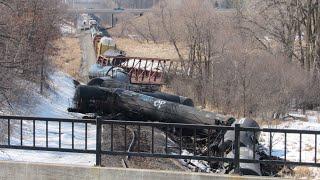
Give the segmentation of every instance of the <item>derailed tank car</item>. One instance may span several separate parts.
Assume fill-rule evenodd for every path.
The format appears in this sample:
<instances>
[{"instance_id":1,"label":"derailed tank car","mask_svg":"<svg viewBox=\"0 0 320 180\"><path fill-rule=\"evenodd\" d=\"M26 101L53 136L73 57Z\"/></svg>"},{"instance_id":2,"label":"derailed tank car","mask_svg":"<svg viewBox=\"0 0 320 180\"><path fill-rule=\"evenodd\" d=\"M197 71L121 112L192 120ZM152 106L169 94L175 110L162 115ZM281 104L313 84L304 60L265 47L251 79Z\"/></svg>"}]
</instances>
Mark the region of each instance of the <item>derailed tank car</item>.
<instances>
[{"instance_id":1,"label":"derailed tank car","mask_svg":"<svg viewBox=\"0 0 320 180\"><path fill-rule=\"evenodd\" d=\"M122 88L110 88L99 86L79 86L76 91L74 107L68 110L72 112L89 113L96 113L102 115L117 115L121 114L127 120L149 121L173 123L194 124L202 124L224 126L233 126L235 122L234 118L221 115L217 113L199 110L191 106L186 105L180 100L186 97L176 97L179 101L174 102L170 100L166 100L165 96L158 97L158 94L136 92ZM201 151L200 155L206 155L209 150L211 154L218 156L230 158L234 158L234 131L232 130L225 132L222 130L216 129L210 132L203 130L197 130L197 137L201 142L209 136L211 140L209 146L205 143L206 150ZM249 132L241 132L239 137L240 143L240 158L251 159L254 153L256 160L267 160L270 158L267 154L260 150L261 146L258 141L259 137L259 133L253 134ZM244 175L256 175L258 176L265 175L263 167L260 163L240 163L240 172ZM223 164L216 162L209 162L214 167L219 167L223 169L227 167L226 173L233 172L234 167L232 163ZM239 123L244 127L259 128L258 124L254 120L248 119L236 122ZM187 128L182 130L184 136L194 137L193 130ZM115 81L112 86L116 87L117 85ZM105 82L104 80L101 85Z\"/></svg>"},{"instance_id":2,"label":"derailed tank car","mask_svg":"<svg viewBox=\"0 0 320 180\"><path fill-rule=\"evenodd\" d=\"M250 159L255 156L255 160L259 160L260 158L259 154L256 153L257 148L258 140L260 136L260 132L246 131L247 132L241 131L240 134L239 138L240 144L240 158L245 159ZM234 157L234 152L232 151L232 147L234 143L235 139L235 132L233 131L227 131L224 136L224 138L221 142L219 146L220 151L226 153L225 157L232 158ZM240 163L240 169L243 174L247 174L260 176L262 175L261 170L260 163ZM251 119L248 119L244 118L237 121L232 124L233 128L234 127L236 123L241 125L241 127L260 128L260 127L257 122Z\"/></svg>"}]
</instances>

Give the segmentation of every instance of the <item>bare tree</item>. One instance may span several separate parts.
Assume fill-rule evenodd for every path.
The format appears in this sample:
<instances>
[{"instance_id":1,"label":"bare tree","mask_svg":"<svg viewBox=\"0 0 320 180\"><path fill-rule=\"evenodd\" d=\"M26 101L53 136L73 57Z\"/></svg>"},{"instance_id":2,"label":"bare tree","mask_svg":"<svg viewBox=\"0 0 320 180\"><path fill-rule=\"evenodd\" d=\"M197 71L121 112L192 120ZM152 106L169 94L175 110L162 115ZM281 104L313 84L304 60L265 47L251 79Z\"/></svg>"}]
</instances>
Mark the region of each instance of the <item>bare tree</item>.
<instances>
[{"instance_id":1,"label":"bare tree","mask_svg":"<svg viewBox=\"0 0 320 180\"><path fill-rule=\"evenodd\" d=\"M29 0L25 1L3 0L0 3L0 10L2 14L0 18L0 46L3 47L0 58L0 72L1 76L0 81L0 92L6 101L9 101L13 95L18 90L23 90L25 85L23 80L39 83L41 92L43 91L43 85L49 72L50 66L50 62L48 56L55 52L51 42L60 36L60 24L64 9L64 8L59 0L52 0L48 1L44 0Z\"/></svg>"},{"instance_id":2,"label":"bare tree","mask_svg":"<svg viewBox=\"0 0 320 180\"><path fill-rule=\"evenodd\" d=\"M319 32L315 30L316 21L315 17L311 17L311 29L310 42L306 38L306 30L308 7L305 1L286 0L274 1L250 1L247 6L240 1L234 1L236 9L225 11L216 10L214 1L205 0L201 1L193 0L185 0L177 1L163 0L160 7L142 17L138 21L134 21L135 27L133 31L152 41L156 39L159 43L167 41L174 47L179 58L180 65L174 68L176 70L169 77L169 88L177 94L193 98L198 105L225 113L241 116L264 117L270 117L274 114L284 113L291 108L294 101L297 108L306 104L320 104L319 94L317 90L319 83L314 83L319 79L317 75L310 76L309 72L315 72L319 65L315 59L320 48L317 38L319 39ZM308 62L310 62L310 71L306 71ZM318 16L313 9L310 13ZM307 52L308 42L311 50Z\"/></svg>"},{"instance_id":3,"label":"bare tree","mask_svg":"<svg viewBox=\"0 0 320 180\"><path fill-rule=\"evenodd\" d=\"M247 8L243 8L242 14L240 14L244 21L239 27L244 29L257 39L264 48L270 50L263 39L267 36L268 38L273 40L281 46L282 51L288 59L290 61L297 60L302 67L309 71L317 72L319 70L317 66L319 59L317 55L317 45L319 40L317 37L319 30L319 15L320 11L319 6L319 2L315 0L288 0L272 1L256 0L251 2Z\"/></svg>"}]
</instances>

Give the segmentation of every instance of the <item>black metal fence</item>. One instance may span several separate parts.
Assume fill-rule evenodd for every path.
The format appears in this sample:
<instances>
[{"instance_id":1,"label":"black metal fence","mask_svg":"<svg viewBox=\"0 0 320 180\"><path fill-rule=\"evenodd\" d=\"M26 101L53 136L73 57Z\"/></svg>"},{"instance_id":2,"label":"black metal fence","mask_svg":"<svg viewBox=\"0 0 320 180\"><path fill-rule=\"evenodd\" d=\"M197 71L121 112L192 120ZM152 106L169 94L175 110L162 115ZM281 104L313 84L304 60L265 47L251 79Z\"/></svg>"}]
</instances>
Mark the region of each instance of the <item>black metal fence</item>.
<instances>
[{"instance_id":1,"label":"black metal fence","mask_svg":"<svg viewBox=\"0 0 320 180\"><path fill-rule=\"evenodd\" d=\"M269 163L283 165L298 165L320 167L320 164L317 158L317 144L318 146L317 137L320 133L320 131L288 130L289 129L267 129L249 128L241 127L238 123L234 127L184 124L149 122L123 121L95 119L97 120L47 118L7 116L0 116L0 123L1 129L6 135L2 136L0 148L49 151L69 152L76 153L88 153L96 155L96 165L101 166L101 155L118 155L148 157L203 160L234 163L235 171L239 173L240 163ZM241 158L240 143L239 137L241 132L253 132L254 136L260 132L264 132L269 134L269 148L268 153L272 156L273 146L273 140L272 136L276 133L284 134L283 146L284 158L281 160L263 160L257 159L255 153L252 154L252 158ZM201 139L208 144L201 144L208 148L215 137L211 136L216 131L224 132L230 130L234 130L235 134L233 148L234 155L232 158L220 157L207 151L208 154L198 153L197 148L197 137L202 131L207 136ZM298 161L288 160L287 156L288 134L298 134L300 138L296 140L299 144ZM314 136L314 145L309 152L314 154L314 161L303 161L302 154L303 135ZM156 148L159 138L155 135L162 131L164 143L163 146L164 150L160 151ZM134 151L128 151L129 139L136 140L136 145ZM183 143L183 138L185 133L194 140L187 145ZM175 136L175 146L170 145L170 137L174 131ZM44 144L40 145L37 141L40 135L44 140ZM115 136L118 127L122 128L122 134ZM130 128L135 127L133 136L126 130ZM142 129L148 129L148 133L141 135ZM61 138L66 135L66 131L70 133L70 138ZM183 154L183 149L187 149L191 154ZM140 148L144 144L149 148ZM251 149L255 152L255 144Z\"/></svg>"},{"instance_id":2,"label":"black metal fence","mask_svg":"<svg viewBox=\"0 0 320 180\"><path fill-rule=\"evenodd\" d=\"M0 116L1 130L3 134L1 134L2 136L0 148L19 149L30 150L56 151L63 152L88 153L96 153L96 149L88 149L88 124L96 125L96 121L92 120L74 119L45 118L33 117L7 116ZM75 124L84 124L84 131L83 129L85 135L83 139L84 143L84 148L76 148L74 143L75 139ZM70 147L62 147L62 134L63 136L62 127L63 123L71 124L70 132L71 130L71 140ZM57 144L56 146L49 146L50 141L49 136L50 129L49 128L49 123L56 123L57 129L58 132L53 133L58 137ZM44 134L45 138L45 144L41 145L38 145L36 139L36 133L38 129ZM44 127L37 129L36 123L42 122ZM29 129L24 128L29 126Z\"/></svg>"},{"instance_id":3,"label":"black metal fence","mask_svg":"<svg viewBox=\"0 0 320 180\"><path fill-rule=\"evenodd\" d=\"M236 125L235 130L235 132L242 132L240 131L249 132L254 132L255 134L259 132L264 132L269 134L269 142L268 151L270 156L272 155L274 142L273 137L274 134L282 134L284 135L283 144L283 151L284 155L283 160L263 160L245 159L240 159L240 162L245 163L263 163L289 165L309 166L316 167L320 167L320 163L319 162L320 160L317 159L318 149L317 151L318 144L317 139L320 134L320 131L303 130L287 129L285 129L261 128L263 129L255 128L241 127L238 125ZM299 138L294 140L296 141L295 142L299 143L299 149L297 153L299 154L298 159L298 161L292 160L293 159L288 160L287 156L288 148L288 143L287 145L288 139L288 134L298 134ZM303 160L302 159L302 148L303 138L302 140L303 135L315 136L314 137L314 143L312 147L309 147L309 153L313 153L314 155L313 161Z\"/></svg>"}]
</instances>

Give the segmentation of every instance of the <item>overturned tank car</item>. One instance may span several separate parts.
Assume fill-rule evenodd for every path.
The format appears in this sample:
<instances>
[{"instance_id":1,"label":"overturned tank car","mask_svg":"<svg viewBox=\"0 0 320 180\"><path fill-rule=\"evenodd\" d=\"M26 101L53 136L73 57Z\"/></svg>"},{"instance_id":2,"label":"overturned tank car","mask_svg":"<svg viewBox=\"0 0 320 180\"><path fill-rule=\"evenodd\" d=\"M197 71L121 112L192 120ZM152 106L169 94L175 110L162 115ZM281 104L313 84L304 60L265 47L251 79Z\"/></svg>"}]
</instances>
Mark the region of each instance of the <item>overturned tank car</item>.
<instances>
[{"instance_id":1,"label":"overturned tank car","mask_svg":"<svg viewBox=\"0 0 320 180\"><path fill-rule=\"evenodd\" d=\"M244 127L249 127L258 128L259 126L254 120L248 119L237 121L233 118L216 113L200 110L194 107L192 99L186 97L169 94L158 91L158 85L136 84L132 84L130 76L124 68L111 66L104 66L105 70L104 74L100 77L96 77L90 80L87 85L81 85L77 87L74 98L74 105L68 109L70 112L89 113L94 113L101 116L119 115L126 120L137 121L150 121L175 123L232 126L239 122ZM209 151L213 154L222 157L233 158L234 154L233 150L234 138L235 135L233 130L228 131L218 130L208 133L208 130L199 130L196 135L200 140L211 135L210 139L215 140L209 142L209 146L201 152L205 155ZM262 145L258 143L259 134L254 135L246 132L240 132L240 150L241 158L251 158L254 153L257 160L271 158L258 148ZM240 163L240 170L243 175L257 175L259 176L267 174L263 171L263 166L259 163ZM211 162L211 166L217 168L226 169L225 173L231 173L234 169L232 164L222 164L218 162ZM193 135L190 130L184 128L183 135L192 137Z\"/></svg>"}]
</instances>

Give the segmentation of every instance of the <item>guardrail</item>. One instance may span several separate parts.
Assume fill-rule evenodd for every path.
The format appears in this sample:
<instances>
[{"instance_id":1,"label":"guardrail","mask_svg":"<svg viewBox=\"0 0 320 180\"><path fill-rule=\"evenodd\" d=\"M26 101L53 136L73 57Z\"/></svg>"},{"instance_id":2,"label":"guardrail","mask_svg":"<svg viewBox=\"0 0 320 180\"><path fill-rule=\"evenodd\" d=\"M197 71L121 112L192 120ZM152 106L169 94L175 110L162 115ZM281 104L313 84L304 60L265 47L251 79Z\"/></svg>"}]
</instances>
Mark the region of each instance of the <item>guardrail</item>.
<instances>
[{"instance_id":1,"label":"guardrail","mask_svg":"<svg viewBox=\"0 0 320 180\"><path fill-rule=\"evenodd\" d=\"M235 127L223 126L200 125L186 124L147 122L126 121L112 120L105 120L98 118L94 120L76 119L43 118L35 117L0 116L1 127L2 131L6 134L1 141L0 148L49 151L53 151L79 153L88 153L96 155L96 165L101 166L101 155L117 155L164 158L185 159L225 162L233 163L236 172L240 172L240 163L259 163L289 165L298 165L320 167L320 164L317 159L317 137L320 133L320 131L307 131L301 130L245 128L236 123ZM244 132L253 132L255 137L258 132L270 133L269 146L269 154L272 155L272 133L284 133L284 160L260 160L255 158L255 152L251 158L245 159L241 158L240 149L241 145L239 136ZM221 157L208 151L205 155L198 153L196 139L199 134L204 134L207 136L202 138L207 148L213 140L212 133L220 132L221 136L224 136L224 131L235 130L235 138L233 146L234 157L230 158L225 157ZM302 139L302 135L314 135L315 139L314 147L314 162L304 162L301 157ZM287 158L287 134L299 134L299 161L289 161ZM127 131L129 127L135 127L136 147L134 151L128 151L130 135ZM161 152L155 148L156 141L155 137L158 132L164 132L164 151ZM147 144L147 148L141 148L142 141L145 141L141 133L141 129L148 129L149 134L145 134L149 140L142 143ZM192 137L193 141L187 145L183 143L184 133L188 133L188 137ZM115 128L120 126L123 130L121 136L115 138ZM71 133L71 139L62 139L66 129ZM170 145L170 137L175 131L175 146ZM107 139L109 141L102 146L103 136L102 132L107 133ZM45 139L43 145L39 145L37 141L40 135ZM189 150L190 155L183 155L183 149ZM66 144L65 140L72 140ZM255 150L255 145L253 145L253 153ZM87 144L90 140L90 146Z\"/></svg>"}]
</instances>

